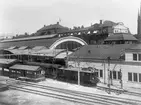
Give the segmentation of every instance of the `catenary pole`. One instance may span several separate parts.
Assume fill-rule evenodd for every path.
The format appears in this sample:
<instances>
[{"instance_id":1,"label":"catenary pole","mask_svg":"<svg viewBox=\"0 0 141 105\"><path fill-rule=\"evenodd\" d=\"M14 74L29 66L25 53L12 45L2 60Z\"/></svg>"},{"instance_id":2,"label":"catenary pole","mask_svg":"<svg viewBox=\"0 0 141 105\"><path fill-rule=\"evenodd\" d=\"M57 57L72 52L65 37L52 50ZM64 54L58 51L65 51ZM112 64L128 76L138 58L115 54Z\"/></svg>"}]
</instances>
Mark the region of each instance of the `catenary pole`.
<instances>
[{"instance_id":1,"label":"catenary pole","mask_svg":"<svg viewBox=\"0 0 141 105\"><path fill-rule=\"evenodd\" d=\"M123 89L123 84L122 77L122 73L121 64L121 60L122 60L120 56L120 77L121 89Z\"/></svg>"},{"instance_id":2,"label":"catenary pole","mask_svg":"<svg viewBox=\"0 0 141 105\"><path fill-rule=\"evenodd\" d=\"M108 59L108 82L109 94L111 93L110 82L110 57L106 58Z\"/></svg>"},{"instance_id":3,"label":"catenary pole","mask_svg":"<svg viewBox=\"0 0 141 105\"><path fill-rule=\"evenodd\" d=\"M81 49L78 49L78 85L80 85L80 60L79 62L80 58L79 51Z\"/></svg>"}]
</instances>

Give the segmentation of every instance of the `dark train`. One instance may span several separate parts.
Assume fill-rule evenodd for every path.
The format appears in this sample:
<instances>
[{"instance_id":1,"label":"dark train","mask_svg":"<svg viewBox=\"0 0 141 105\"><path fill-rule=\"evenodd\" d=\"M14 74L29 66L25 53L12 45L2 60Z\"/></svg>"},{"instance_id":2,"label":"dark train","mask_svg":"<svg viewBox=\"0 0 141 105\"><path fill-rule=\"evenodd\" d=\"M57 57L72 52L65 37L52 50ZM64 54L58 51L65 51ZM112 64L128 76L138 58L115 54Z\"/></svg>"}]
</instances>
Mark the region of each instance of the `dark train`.
<instances>
[{"instance_id":1,"label":"dark train","mask_svg":"<svg viewBox=\"0 0 141 105\"><path fill-rule=\"evenodd\" d=\"M67 67L67 68L58 64L53 64L37 62L22 62L24 63L19 62L21 63L16 63L16 64L6 69L4 69L3 75L5 76L9 76L11 78L19 79L23 80L36 82L40 81L45 80L45 77L48 78L56 79L57 80L72 83L77 84L78 80L78 70L80 69L80 84L83 85L87 85L96 86L96 85L99 81L98 76L97 78L98 71L92 70L91 68L87 68L83 69L73 67Z\"/></svg>"}]
</instances>

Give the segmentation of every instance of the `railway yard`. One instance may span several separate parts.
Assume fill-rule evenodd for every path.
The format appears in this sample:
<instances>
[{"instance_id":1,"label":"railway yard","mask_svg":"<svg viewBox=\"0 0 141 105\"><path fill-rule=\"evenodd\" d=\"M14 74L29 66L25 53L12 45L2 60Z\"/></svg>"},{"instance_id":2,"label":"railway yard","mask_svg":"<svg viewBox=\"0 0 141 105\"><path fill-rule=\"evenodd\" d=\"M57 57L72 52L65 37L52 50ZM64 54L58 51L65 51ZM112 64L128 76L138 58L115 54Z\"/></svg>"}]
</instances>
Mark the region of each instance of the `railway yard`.
<instances>
[{"instance_id":1,"label":"railway yard","mask_svg":"<svg viewBox=\"0 0 141 105\"><path fill-rule=\"evenodd\" d=\"M9 90L5 91L0 93L0 105L34 105L38 104L43 105L140 105L141 103L141 98L140 100L141 94L137 93L139 94L131 93L126 91L122 94L117 95L116 93L112 92L109 94L101 89L99 89L92 87L79 86L75 84L66 83L55 80L50 79L46 79L46 81L44 81L37 83L26 82L12 79L7 79L9 78L4 77L0 82L4 84L4 83L8 84L9 88Z\"/></svg>"}]
</instances>

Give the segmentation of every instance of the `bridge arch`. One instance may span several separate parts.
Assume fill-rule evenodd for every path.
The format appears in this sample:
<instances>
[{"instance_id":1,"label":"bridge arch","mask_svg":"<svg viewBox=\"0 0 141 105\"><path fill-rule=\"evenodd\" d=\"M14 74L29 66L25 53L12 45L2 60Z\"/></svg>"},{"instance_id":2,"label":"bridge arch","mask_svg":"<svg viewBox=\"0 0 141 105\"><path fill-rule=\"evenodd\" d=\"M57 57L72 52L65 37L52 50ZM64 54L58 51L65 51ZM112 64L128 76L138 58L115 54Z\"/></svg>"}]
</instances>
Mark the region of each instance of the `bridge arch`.
<instances>
[{"instance_id":1,"label":"bridge arch","mask_svg":"<svg viewBox=\"0 0 141 105\"><path fill-rule=\"evenodd\" d=\"M71 36L67 36L69 37L64 37L57 40L48 48L53 49L54 49L59 45L62 43L70 41L76 42L82 45L87 45L87 43L82 39L77 37Z\"/></svg>"}]
</instances>

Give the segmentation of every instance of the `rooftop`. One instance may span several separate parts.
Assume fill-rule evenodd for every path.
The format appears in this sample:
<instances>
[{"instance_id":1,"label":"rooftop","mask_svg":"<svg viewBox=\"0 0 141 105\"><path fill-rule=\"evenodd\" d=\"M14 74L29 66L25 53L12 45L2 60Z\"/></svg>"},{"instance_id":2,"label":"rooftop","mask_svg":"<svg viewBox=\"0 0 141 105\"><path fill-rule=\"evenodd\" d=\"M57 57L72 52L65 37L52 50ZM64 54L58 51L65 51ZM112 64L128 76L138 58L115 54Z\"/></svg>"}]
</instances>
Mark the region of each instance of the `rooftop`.
<instances>
[{"instance_id":1,"label":"rooftop","mask_svg":"<svg viewBox=\"0 0 141 105\"><path fill-rule=\"evenodd\" d=\"M48 35L44 35L46 36L31 37L33 38L29 37L31 38L22 38L10 40L4 40L0 42L0 48L3 49L8 49L6 48L10 49L14 49L18 47L27 46L31 48L35 47L36 46L44 46L48 48L57 40L60 38L58 37L52 37ZM51 36L57 35L55 34Z\"/></svg>"},{"instance_id":2,"label":"rooftop","mask_svg":"<svg viewBox=\"0 0 141 105\"><path fill-rule=\"evenodd\" d=\"M132 47L130 46L135 46L132 44L121 44L119 45L86 45L82 47L78 50L70 55L69 58L75 58L76 60L76 56L78 58L83 58L81 59L85 58L88 59L86 58L90 59L88 58L93 59L91 58L98 59L107 59L109 57L112 59L118 59L124 54L125 50L126 49Z\"/></svg>"},{"instance_id":3,"label":"rooftop","mask_svg":"<svg viewBox=\"0 0 141 105\"><path fill-rule=\"evenodd\" d=\"M9 64L16 61L16 59L2 59L1 57L0 62L0 64Z\"/></svg>"},{"instance_id":4,"label":"rooftop","mask_svg":"<svg viewBox=\"0 0 141 105\"><path fill-rule=\"evenodd\" d=\"M36 66L26 65L16 64L12 66L11 65L10 69L22 70L33 71L37 71L40 67L41 66Z\"/></svg>"},{"instance_id":5,"label":"rooftop","mask_svg":"<svg viewBox=\"0 0 141 105\"><path fill-rule=\"evenodd\" d=\"M68 28L63 26L58 23L60 22L55 23L57 24L53 24L47 25L49 26L43 25L45 26L40 29L37 31L42 31L52 29L59 29L63 28L68 29Z\"/></svg>"},{"instance_id":6,"label":"rooftop","mask_svg":"<svg viewBox=\"0 0 141 105\"><path fill-rule=\"evenodd\" d=\"M137 40L134 36L130 34L118 33L116 34L109 34L109 35L106 40L105 38L105 41L110 41L123 40L133 41L137 41Z\"/></svg>"},{"instance_id":7,"label":"rooftop","mask_svg":"<svg viewBox=\"0 0 141 105\"><path fill-rule=\"evenodd\" d=\"M55 34L50 34L52 35L47 35L39 36L25 37L23 38L13 39L1 40L0 42L5 42L18 41L30 40L41 39L47 38L51 38L57 35Z\"/></svg>"}]
</instances>

